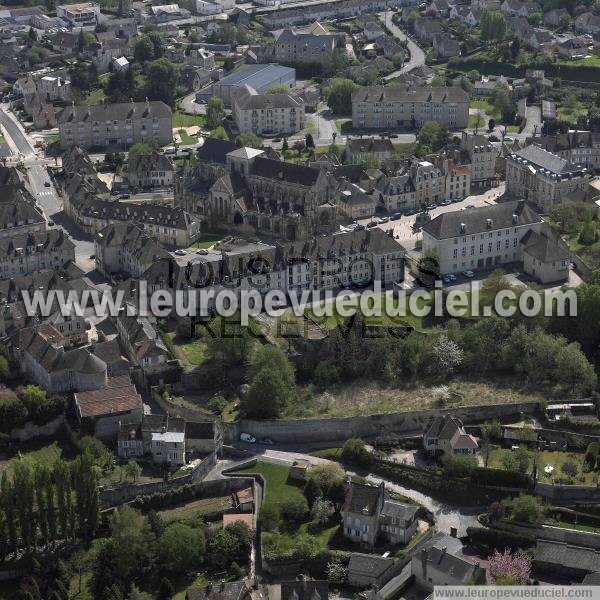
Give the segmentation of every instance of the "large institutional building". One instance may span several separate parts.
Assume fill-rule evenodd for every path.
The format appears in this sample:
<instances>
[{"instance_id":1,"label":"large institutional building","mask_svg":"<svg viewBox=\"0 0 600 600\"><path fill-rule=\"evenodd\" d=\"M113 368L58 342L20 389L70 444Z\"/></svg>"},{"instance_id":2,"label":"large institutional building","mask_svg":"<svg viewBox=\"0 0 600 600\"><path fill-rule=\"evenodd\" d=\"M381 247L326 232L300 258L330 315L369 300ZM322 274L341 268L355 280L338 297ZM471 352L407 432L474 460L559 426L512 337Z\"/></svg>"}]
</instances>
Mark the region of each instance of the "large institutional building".
<instances>
[{"instance_id":1,"label":"large institutional building","mask_svg":"<svg viewBox=\"0 0 600 600\"><path fill-rule=\"evenodd\" d=\"M565 196L579 189L586 189L590 177L585 167L572 163L567 159L551 153L536 145L531 145L508 156L506 160L506 192L516 198L523 198L535 205L543 212L562 202Z\"/></svg>"},{"instance_id":2,"label":"large institutional building","mask_svg":"<svg viewBox=\"0 0 600 600\"><path fill-rule=\"evenodd\" d=\"M410 88L406 86L390 87L374 86L361 88L352 93L352 123L355 128L401 128L412 130L421 127L424 123L432 121L452 129L459 129L468 126L469 106L469 95L459 87L434 87Z\"/></svg>"},{"instance_id":3,"label":"large institutional building","mask_svg":"<svg viewBox=\"0 0 600 600\"><path fill-rule=\"evenodd\" d=\"M166 145L172 141L172 111L164 102L158 101L137 102L93 105L74 105L66 107L61 114L58 121L61 148L65 149L77 146L87 150L93 148L110 148L123 151L134 144L154 142L160 146Z\"/></svg>"}]
</instances>

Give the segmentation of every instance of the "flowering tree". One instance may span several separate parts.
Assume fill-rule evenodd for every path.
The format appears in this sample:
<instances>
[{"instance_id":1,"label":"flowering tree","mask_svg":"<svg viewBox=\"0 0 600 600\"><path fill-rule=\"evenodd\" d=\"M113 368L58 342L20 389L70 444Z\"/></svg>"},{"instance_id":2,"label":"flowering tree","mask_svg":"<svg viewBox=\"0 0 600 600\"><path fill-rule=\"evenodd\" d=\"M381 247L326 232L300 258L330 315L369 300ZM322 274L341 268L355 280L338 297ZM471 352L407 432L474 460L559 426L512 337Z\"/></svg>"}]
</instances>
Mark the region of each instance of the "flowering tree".
<instances>
[{"instance_id":1,"label":"flowering tree","mask_svg":"<svg viewBox=\"0 0 600 600\"><path fill-rule=\"evenodd\" d=\"M511 554L510 549L505 549L504 553L500 553L497 549L489 559L489 571L493 581L497 584L505 583L506 584L525 584L529 581L531 568L531 558L522 553Z\"/></svg>"},{"instance_id":2,"label":"flowering tree","mask_svg":"<svg viewBox=\"0 0 600 600\"><path fill-rule=\"evenodd\" d=\"M433 356L435 363L439 370L446 373L450 373L460 366L463 360L464 353L462 349L453 341L449 339L446 335L442 334L437 340L433 348Z\"/></svg>"}]
</instances>

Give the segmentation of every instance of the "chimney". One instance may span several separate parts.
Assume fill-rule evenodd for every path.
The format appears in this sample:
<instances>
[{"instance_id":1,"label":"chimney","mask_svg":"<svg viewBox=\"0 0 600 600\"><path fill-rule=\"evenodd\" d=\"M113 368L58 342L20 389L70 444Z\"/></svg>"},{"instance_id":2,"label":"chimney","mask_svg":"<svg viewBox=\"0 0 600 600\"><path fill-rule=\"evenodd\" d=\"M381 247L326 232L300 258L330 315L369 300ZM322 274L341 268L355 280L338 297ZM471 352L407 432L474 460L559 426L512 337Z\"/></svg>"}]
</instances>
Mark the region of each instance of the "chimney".
<instances>
[{"instance_id":1,"label":"chimney","mask_svg":"<svg viewBox=\"0 0 600 600\"><path fill-rule=\"evenodd\" d=\"M457 528L455 527L451 527L450 530L450 536L454 538L457 538Z\"/></svg>"},{"instance_id":2,"label":"chimney","mask_svg":"<svg viewBox=\"0 0 600 600\"><path fill-rule=\"evenodd\" d=\"M513 214L512 217L512 221L513 225L516 225L518 221L518 216L517 214Z\"/></svg>"},{"instance_id":3,"label":"chimney","mask_svg":"<svg viewBox=\"0 0 600 600\"><path fill-rule=\"evenodd\" d=\"M491 230L493 222L492 219L488 219L486 220L487 228Z\"/></svg>"}]
</instances>

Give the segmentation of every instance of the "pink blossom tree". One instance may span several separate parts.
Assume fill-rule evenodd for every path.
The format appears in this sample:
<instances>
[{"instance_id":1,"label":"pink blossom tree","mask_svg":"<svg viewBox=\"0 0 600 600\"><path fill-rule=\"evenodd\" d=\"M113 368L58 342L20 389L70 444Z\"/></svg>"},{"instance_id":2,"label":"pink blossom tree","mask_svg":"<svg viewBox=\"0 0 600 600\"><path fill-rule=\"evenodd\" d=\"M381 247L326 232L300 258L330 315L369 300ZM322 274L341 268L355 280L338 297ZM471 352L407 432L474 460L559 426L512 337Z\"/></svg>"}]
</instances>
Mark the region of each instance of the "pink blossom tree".
<instances>
[{"instance_id":1,"label":"pink blossom tree","mask_svg":"<svg viewBox=\"0 0 600 600\"><path fill-rule=\"evenodd\" d=\"M497 549L489 559L489 572L493 581L498 584L525 584L529 581L531 569L531 559L526 555L522 553L511 554L510 549L505 549L504 553L500 553Z\"/></svg>"}]
</instances>

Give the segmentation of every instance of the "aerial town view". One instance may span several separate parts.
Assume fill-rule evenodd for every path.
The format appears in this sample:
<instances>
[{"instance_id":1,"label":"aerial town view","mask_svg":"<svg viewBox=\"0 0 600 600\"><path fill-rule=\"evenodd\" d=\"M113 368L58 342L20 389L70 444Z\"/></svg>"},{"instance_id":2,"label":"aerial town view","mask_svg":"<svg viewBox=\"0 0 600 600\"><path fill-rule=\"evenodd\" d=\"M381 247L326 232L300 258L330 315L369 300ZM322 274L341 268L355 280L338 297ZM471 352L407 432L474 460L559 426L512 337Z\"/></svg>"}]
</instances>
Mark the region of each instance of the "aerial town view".
<instances>
[{"instance_id":1,"label":"aerial town view","mask_svg":"<svg viewBox=\"0 0 600 600\"><path fill-rule=\"evenodd\" d=\"M63 5L53 0L3 0L0 17L0 600L295 600L600 599L600 0L95 0Z\"/></svg>"}]
</instances>

